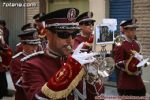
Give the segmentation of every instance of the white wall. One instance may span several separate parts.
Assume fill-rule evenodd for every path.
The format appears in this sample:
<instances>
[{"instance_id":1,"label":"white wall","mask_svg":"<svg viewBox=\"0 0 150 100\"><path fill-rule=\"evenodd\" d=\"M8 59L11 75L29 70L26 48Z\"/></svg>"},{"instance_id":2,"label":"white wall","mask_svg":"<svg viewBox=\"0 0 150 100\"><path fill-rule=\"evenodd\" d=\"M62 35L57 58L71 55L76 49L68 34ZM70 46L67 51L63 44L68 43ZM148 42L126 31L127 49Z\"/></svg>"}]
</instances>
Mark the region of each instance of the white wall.
<instances>
[{"instance_id":1,"label":"white wall","mask_svg":"<svg viewBox=\"0 0 150 100\"><path fill-rule=\"evenodd\" d=\"M109 13L108 9L109 5L108 6L108 1L106 0L89 0L89 10L93 12L94 13L94 17L93 17L96 21L95 26L101 24L103 19L107 17L108 17L108 11ZM99 51L101 50L101 45L94 45L94 50ZM108 44L106 47L107 51L110 51L112 49L112 45Z\"/></svg>"}]
</instances>

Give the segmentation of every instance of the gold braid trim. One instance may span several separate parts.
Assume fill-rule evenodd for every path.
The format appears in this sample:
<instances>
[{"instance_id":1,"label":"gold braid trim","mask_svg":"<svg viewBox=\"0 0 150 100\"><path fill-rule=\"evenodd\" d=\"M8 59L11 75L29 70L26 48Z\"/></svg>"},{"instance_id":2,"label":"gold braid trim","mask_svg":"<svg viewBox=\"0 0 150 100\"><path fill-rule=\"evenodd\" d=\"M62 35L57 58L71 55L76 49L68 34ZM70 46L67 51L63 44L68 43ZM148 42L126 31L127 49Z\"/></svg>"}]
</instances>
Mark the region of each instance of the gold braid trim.
<instances>
[{"instance_id":1,"label":"gold braid trim","mask_svg":"<svg viewBox=\"0 0 150 100\"><path fill-rule=\"evenodd\" d=\"M133 56L131 56L127 62L125 66L125 70L128 74L129 75L136 75L137 72L131 72L128 70L129 64L133 58Z\"/></svg>"},{"instance_id":2,"label":"gold braid trim","mask_svg":"<svg viewBox=\"0 0 150 100\"><path fill-rule=\"evenodd\" d=\"M69 88L64 89L66 90L57 91L57 92L52 90L47 87L47 83L45 83L45 84L42 88L41 90L43 94L46 94L44 95L52 99L58 99L67 97L71 92L74 88L75 90L75 88L81 80L84 75L85 75L85 71L84 68L82 68L78 75L73 79L75 80L72 80L72 81L68 87Z\"/></svg>"}]
</instances>

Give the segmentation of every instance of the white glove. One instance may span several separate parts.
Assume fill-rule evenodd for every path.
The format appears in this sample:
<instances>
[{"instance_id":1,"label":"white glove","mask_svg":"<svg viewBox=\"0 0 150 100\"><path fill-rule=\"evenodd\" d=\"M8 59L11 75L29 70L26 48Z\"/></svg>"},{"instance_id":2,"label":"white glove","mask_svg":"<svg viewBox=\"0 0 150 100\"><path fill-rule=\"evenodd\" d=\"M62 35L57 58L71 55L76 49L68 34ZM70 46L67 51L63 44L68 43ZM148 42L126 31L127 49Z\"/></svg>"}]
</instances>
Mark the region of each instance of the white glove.
<instances>
[{"instance_id":1,"label":"white glove","mask_svg":"<svg viewBox=\"0 0 150 100\"><path fill-rule=\"evenodd\" d=\"M0 42L3 46L5 43L3 36L0 36Z\"/></svg>"},{"instance_id":2,"label":"white glove","mask_svg":"<svg viewBox=\"0 0 150 100\"><path fill-rule=\"evenodd\" d=\"M138 53L135 53L134 56L136 58L140 61L142 61L143 57L143 56Z\"/></svg>"},{"instance_id":3,"label":"white glove","mask_svg":"<svg viewBox=\"0 0 150 100\"><path fill-rule=\"evenodd\" d=\"M82 65L93 62L95 59L93 56L97 54L93 53L82 52L80 51L82 48L84 44L83 42L75 49L73 54L72 57L76 60Z\"/></svg>"},{"instance_id":4,"label":"white glove","mask_svg":"<svg viewBox=\"0 0 150 100\"><path fill-rule=\"evenodd\" d=\"M143 60L137 64L137 67L142 67L148 62L149 58L147 58Z\"/></svg>"}]
</instances>

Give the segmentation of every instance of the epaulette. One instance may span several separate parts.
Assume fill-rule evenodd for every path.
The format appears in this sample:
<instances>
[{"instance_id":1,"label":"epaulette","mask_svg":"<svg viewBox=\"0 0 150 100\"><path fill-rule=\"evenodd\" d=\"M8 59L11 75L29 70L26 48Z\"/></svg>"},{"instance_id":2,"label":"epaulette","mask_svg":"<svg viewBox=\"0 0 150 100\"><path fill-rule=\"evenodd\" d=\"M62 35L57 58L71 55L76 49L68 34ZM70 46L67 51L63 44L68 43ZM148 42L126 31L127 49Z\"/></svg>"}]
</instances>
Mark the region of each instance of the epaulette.
<instances>
[{"instance_id":1,"label":"epaulette","mask_svg":"<svg viewBox=\"0 0 150 100\"><path fill-rule=\"evenodd\" d=\"M40 51L33 53L21 59L20 61L24 61L28 60L28 59L41 54L44 54L44 51Z\"/></svg>"},{"instance_id":2,"label":"epaulette","mask_svg":"<svg viewBox=\"0 0 150 100\"><path fill-rule=\"evenodd\" d=\"M11 58L13 59L21 55L22 54L24 53L22 52L20 52L16 54Z\"/></svg>"},{"instance_id":3,"label":"epaulette","mask_svg":"<svg viewBox=\"0 0 150 100\"><path fill-rule=\"evenodd\" d=\"M20 41L18 44L15 45L17 46L21 45L21 43Z\"/></svg>"}]
</instances>

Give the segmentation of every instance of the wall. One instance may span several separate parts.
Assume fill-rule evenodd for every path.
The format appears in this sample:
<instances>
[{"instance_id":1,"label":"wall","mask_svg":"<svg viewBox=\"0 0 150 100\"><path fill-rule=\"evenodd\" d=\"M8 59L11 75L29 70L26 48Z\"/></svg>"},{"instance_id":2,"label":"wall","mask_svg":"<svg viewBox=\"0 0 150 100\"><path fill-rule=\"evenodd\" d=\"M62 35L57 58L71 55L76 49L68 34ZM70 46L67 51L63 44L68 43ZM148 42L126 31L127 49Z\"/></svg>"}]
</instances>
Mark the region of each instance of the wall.
<instances>
[{"instance_id":1,"label":"wall","mask_svg":"<svg viewBox=\"0 0 150 100\"><path fill-rule=\"evenodd\" d=\"M139 28L137 30L137 35L138 39L141 43L143 47L142 51L144 55L150 56L150 32L149 34L150 30L150 0L133 0L133 16L135 19L136 17L138 21L137 22L138 26L139 24Z\"/></svg>"},{"instance_id":2,"label":"wall","mask_svg":"<svg viewBox=\"0 0 150 100\"><path fill-rule=\"evenodd\" d=\"M26 8L27 10L26 9L27 19L26 17L27 23L31 23L34 22L33 18L32 17L36 14L40 12L40 7L39 0L26 0L28 4L29 3L36 3L36 7L30 7Z\"/></svg>"},{"instance_id":3,"label":"wall","mask_svg":"<svg viewBox=\"0 0 150 100\"><path fill-rule=\"evenodd\" d=\"M133 16L135 19L136 17L138 21L137 22L138 26L139 24L139 28L137 30L137 35L138 39L141 43L143 48L142 51L142 52L145 56L149 56L150 58L150 0L133 0ZM149 71L150 73L150 66L147 67L143 69L143 73L142 77L144 81L146 87L147 93L149 93L150 95L150 79L149 75L150 77Z\"/></svg>"},{"instance_id":4,"label":"wall","mask_svg":"<svg viewBox=\"0 0 150 100\"><path fill-rule=\"evenodd\" d=\"M95 26L98 25L100 25L101 24L103 19L109 16L107 15L109 14L108 11L109 13L108 8L109 4L108 6L108 0L96 0L92 1L94 0L89 0L89 10L93 12L94 14L94 18L96 21ZM94 45L94 48L93 49L97 51L100 51L101 49L101 45ZM110 51L112 49L112 45L110 44L109 43L106 47L107 51Z\"/></svg>"},{"instance_id":5,"label":"wall","mask_svg":"<svg viewBox=\"0 0 150 100\"><path fill-rule=\"evenodd\" d=\"M89 0L56 0L58 1L53 0L49 0L47 1L48 3L48 12L54 11L58 9L67 8L72 7L76 8L80 10L80 15L83 11L84 12L89 10Z\"/></svg>"},{"instance_id":6,"label":"wall","mask_svg":"<svg viewBox=\"0 0 150 100\"><path fill-rule=\"evenodd\" d=\"M11 7L5 6L4 7L3 3L9 4L10 3L23 3L26 1L24 0L12 0L14 1L10 0L0 0L0 16L1 16L5 19L6 23L6 26L9 30L9 46L14 50L16 46L16 45L19 41L19 37L18 39L17 35L20 34L21 30L21 26L25 24L26 20L26 8L24 7L17 7L9 6Z\"/></svg>"}]
</instances>

